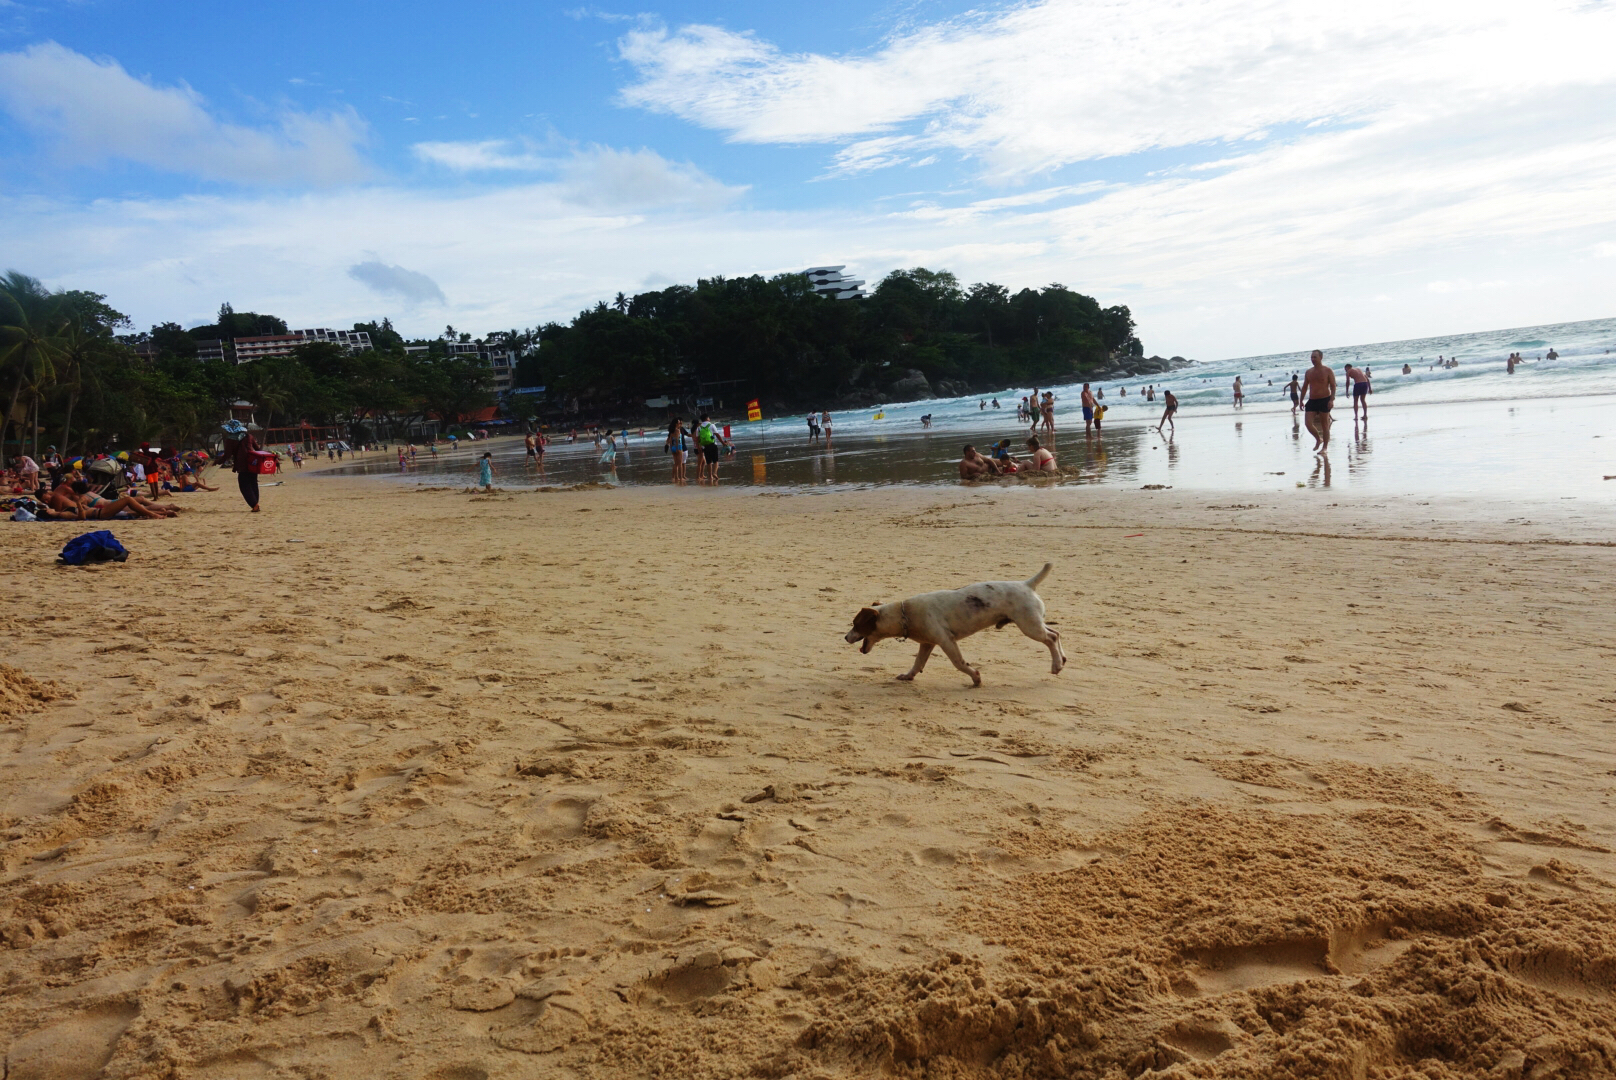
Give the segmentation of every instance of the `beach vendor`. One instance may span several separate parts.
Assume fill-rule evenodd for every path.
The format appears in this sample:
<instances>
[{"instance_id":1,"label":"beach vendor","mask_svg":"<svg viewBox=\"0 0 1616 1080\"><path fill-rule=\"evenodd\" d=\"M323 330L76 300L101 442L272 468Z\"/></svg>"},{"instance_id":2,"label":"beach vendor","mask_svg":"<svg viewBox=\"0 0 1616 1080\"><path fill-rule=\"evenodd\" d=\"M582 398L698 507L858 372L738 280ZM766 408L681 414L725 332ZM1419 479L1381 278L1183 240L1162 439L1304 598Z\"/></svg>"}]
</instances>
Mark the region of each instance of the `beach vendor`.
<instances>
[{"instance_id":1,"label":"beach vendor","mask_svg":"<svg viewBox=\"0 0 1616 1080\"><path fill-rule=\"evenodd\" d=\"M224 439L221 460L230 462L237 475L239 490L253 513L260 512L258 476L258 454L263 452L252 435L239 420L232 419L222 424Z\"/></svg>"}]
</instances>

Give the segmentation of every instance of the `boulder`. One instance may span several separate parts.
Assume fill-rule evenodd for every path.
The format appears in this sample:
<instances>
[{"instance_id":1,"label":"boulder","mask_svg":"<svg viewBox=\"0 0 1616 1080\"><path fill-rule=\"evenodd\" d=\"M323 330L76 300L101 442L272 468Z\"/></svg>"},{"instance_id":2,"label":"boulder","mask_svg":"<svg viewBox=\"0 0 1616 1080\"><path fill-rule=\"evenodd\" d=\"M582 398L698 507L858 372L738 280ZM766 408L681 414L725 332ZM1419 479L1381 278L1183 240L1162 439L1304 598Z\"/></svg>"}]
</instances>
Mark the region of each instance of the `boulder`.
<instances>
[{"instance_id":1,"label":"boulder","mask_svg":"<svg viewBox=\"0 0 1616 1080\"><path fill-rule=\"evenodd\" d=\"M924 373L916 369L908 369L902 377L889 385L889 400L900 401L910 401L924 399L934 396L931 386Z\"/></svg>"}]
</instances>

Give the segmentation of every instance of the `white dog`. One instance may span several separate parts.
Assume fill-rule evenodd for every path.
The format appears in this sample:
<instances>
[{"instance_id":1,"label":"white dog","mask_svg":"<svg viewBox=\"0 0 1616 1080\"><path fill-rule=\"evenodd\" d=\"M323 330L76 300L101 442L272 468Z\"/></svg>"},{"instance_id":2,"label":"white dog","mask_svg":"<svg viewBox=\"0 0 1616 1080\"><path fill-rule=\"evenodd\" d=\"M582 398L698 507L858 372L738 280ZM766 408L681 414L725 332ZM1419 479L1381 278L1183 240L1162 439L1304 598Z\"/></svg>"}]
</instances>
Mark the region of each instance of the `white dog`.
<instances>
[{"instance_id":1,"label":"white dog","mask_svg":"<svg viewBox=\"0 0 1616 1080\"><path fill-rule=\"evenodd\" d=\"M861 652L868 653L876 642L888 638L906 638L918 642L920 647L911 669L897 679L912 681L924 668L934 648L940 647L958 669L971 677L975 686L981 686L980 672L966 663L956 642L988 627L1001 628L1013 622L1026 636L1048 646L1052 659L1052 673L1059 674L1065 663L1059 633L1044 624L1045 605L1035 590L1052 568L1047 562L1036 575L1024 582L1006 581L978 583L954 590L925 593L897 603L881 604L859 610L845 639L849 643L862 641Z\"/></svg>"}]
</instances>

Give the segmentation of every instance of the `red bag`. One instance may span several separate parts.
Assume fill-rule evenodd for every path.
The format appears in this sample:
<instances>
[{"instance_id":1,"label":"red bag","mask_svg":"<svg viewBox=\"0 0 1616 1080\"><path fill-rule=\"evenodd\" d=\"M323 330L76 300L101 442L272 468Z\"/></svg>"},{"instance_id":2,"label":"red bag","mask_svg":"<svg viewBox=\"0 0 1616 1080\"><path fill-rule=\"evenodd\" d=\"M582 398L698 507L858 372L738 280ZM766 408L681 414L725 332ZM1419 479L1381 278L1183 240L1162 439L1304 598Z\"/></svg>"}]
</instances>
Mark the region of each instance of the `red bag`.
<instances>
[{"instance_id":1,"label":"red bag","mask_svg":"<svg viewBox=\"0 0 1616 1080\"><path fill-rule=\"evenodd\" d=\"M274 474L277 470L277 457L272 453L261 451L251 451L252 461L252 471L261 475Z\"/></svg>"}]
</instances>

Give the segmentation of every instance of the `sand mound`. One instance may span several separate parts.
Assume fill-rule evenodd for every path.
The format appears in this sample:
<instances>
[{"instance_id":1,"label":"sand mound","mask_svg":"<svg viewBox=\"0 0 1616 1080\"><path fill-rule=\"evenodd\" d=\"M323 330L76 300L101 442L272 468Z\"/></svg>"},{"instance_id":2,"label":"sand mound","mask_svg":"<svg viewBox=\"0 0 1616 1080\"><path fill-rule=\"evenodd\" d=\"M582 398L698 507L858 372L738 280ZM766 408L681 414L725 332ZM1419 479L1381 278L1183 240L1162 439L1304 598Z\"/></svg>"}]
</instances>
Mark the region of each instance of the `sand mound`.
<instances>
[{"instance_id":1,"label":"sand mound","mask_svg":"<svg viewBox=\"0 0 1616 1080\"><path fill-rule=\"evenodd\" d=\"M21 714L37 711L51 702L70 697L72 693L51 680L35 680L19 669L0 663L0 722Z\"/></svg>"},{"instance_id":2,"label":"sand mound","mask_svg":"<svg viewBox=\"0 0 1616 1080\"><path fill-rule=\"evenodd\" d=\"M797 1040L811 1056L940 1075L1027 1077L1135 1076L1158 1070L1195 1077L1413 1076L1608 1076L1616 1073L1616 902L1579 893L1519 886L1487 891L1463 836L1427 816L1390 808L1361 811L1344 821L1189 806L1151 814L1132 828L1088 844L1108 852L1081 869L1026 878L1022 888L973 907L964 918L989 942L1013 949L995 975L982 961L957 954L907 972L846 974L820 987L835 1002ZM1005 844L1047 846L1048 839L1022 837Z\"/></svg>"}]
</instances>

